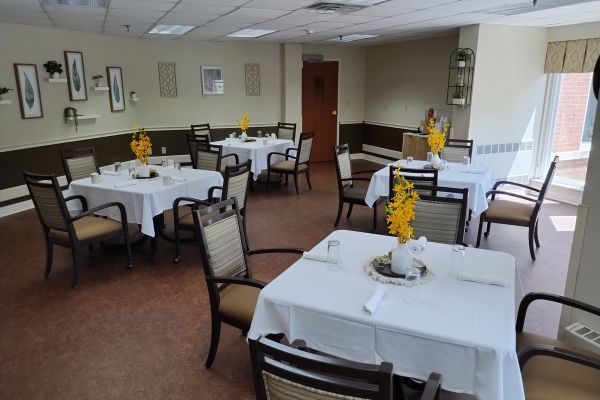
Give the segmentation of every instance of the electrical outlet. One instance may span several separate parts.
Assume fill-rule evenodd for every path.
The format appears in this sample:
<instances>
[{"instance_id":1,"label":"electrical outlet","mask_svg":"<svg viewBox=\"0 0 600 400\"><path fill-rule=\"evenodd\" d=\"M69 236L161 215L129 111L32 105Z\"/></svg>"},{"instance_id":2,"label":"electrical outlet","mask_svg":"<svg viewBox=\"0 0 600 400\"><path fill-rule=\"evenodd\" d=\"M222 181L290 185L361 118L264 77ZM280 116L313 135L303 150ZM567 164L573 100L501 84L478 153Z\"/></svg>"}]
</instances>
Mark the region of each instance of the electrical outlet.
<instances>
[{"instance_id":1,"label":"electrical outlet","mask_svg":"<svg viewBox=\"0 0 600 400\"><path fill-rule=\"evenodd\" d=\"M167 151L166 147L162 146L164 147L161 147L161 154L165 155L167 152Z\"/></svg>"}]
</instances>

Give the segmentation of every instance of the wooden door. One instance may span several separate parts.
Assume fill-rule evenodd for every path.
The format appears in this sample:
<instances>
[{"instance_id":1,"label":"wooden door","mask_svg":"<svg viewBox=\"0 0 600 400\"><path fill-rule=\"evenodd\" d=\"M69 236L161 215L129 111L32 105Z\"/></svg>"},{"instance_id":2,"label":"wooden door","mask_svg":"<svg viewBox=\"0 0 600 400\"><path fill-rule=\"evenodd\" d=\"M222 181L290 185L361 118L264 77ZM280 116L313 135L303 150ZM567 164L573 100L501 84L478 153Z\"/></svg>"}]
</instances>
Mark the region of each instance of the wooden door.
<instances>
[{"instance_id":1,"label":"wooden door","mask_svg":"<svg viewBox=\"0 0 600 400\"><path fill-rule=\"evenodd\" d=\"M304 62L302 76L302 128L303 132L314 131L315 135L312 152L311 161L328 161L333 160L334 147L337 143L337 118L338 96L338 61L333 62Z\"/></svg>"}]
</instances>

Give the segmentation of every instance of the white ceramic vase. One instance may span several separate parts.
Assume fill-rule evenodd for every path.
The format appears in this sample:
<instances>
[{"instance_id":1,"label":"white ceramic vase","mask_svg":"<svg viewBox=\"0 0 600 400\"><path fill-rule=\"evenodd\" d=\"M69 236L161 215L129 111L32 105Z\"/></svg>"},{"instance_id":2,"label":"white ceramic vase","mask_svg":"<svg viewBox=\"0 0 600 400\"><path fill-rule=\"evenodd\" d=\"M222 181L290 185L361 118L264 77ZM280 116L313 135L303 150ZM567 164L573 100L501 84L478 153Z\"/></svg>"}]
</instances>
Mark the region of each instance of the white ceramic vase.
<instances>
[{"instance_id":1,"label":"white ceramic vase","mask_svg":"<svg viewBox=\"0 0 600 400\"><path fill-rule=\"evenodd\" d=\"M407 271L413 264L413 256L410 250L408 243L399 243L397 247L392 250L391 255L391 270L395 273L401 275L405 275Z\"/></svg>"},{"instance_id":2,"label":"white ceramic vase","mask_svg":"<svg viewBox=\"0 0 600 400\"><path fill-rule=\"evenodd\" d=\"M142 178L146 178L150 177L150 169L148 165L144 165L143 163L138 169L138 176Z\"/></svg>"},{"instance_id":3,"label":"white ceramic vase","mask_svg":"<svg viewBox=\"0 0 600 400\"><path fill-rule=\"evenodd\" d=\"M432 156L431 160L431 164L434 169L438 169L441 167L442 163L442 161L438 153L434 153Z\"/></svg>"}]
</instances>

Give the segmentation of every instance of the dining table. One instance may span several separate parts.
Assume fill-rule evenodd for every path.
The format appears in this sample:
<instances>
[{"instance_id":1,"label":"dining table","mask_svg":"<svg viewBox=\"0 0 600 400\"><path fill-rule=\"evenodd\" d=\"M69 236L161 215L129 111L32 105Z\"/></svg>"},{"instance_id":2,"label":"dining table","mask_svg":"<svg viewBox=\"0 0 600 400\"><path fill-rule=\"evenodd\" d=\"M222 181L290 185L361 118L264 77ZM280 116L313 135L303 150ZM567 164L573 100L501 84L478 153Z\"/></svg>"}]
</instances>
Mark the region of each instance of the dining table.
<instances>
[{"instance_id":1,"label":"dining table","mask_svg":"<svg viewBox=\"0 0 600 400\"><path fill-rule=\"evenodd\" d=\"M523 386L516 350L515 316L516 302L523 296L514 257L507 253L473 248L463 248L458 252L454 246L429 242L415 258L430 270L430 279L422 279L418 285L412 287L380 283L367 273L369 263L375 256L387 254L398 243L395 237L337 229L310 250L311 258L306 254L262 289L258 298L248 338L254 339L273 333L283 333L290 342L299 338L315 350L353 361L368 363L391 362L396 375L424 380L433 372L442 374L442 388L453 392L473 394L477 399L494 400L524 400ZM340 241L338 263L326 262L329 240ZM379 290L383 293L377 306L370 314L364 308Z\"/></svg>"},{"instance_id":2,"label":"dining table","mask_svg":"<svg viewBox=\"0 0 600 400\"><path fill-rule=\"evenodd\" d=\"M488 205L486 194L494 186L495 180L493 170L490 166L483 164L473 164L447 163L447 168L443 170L438 170L438 186L448 187L461 189L466 187L469 191L468 198L468 206L473 216L477 216L487 209ZM388 197L389 193L389 188L390 166L400 166L405 168L418 169L425 169L427 162L420 160L398 160L400 161L388 164L372 175L366 194L365 199L368 206L372 207L380 197Z\"/></svg>"},{"instance_id":3,"label":"dining table","mask_svg":"<svg viewBox=\"0 0 600 400\"><path fill-rule=\"evenodd\" d=\"M161 226L157 226L156 218L163 215L165 211L172 209L174 200L179 197L190 197L205 201L208 197L208 192L211 187L223 185L223 178L220 172L187 168L179 169L172 167L153 166L159 176L146 179L135 179L130 177L129 170L124 168L115 173L113 165L101 168L101 182L93 183L90 177L72 181L67 189L63 192L64 196L81 195L85 197L90 208L110 202L121 202L126 209L128 222L138 224L142 233L150 237L155 237ZM118 210L111 209L103 210L98 214L114 219L121 219ZM79 207L79 202L69 202L69 210L75 210ZM171 181L165 183L164 176L172 177Z\"/></svg>"},{"instance_id":4,"label":"dining table","mask_svg":"<svg viewBox=\"0 0 600 400\"><path fill-rule=\"evenodd\" d=\"M268 168L268 154L274 152L285 154L287 149L296 147L292 140L282 139L258 138L253 138L249 141L243 141L238 138L227 138L223 140L214 141L210 144L222 146L223 151L223 155L233 154L237 154L240 163L248 160L252 160L251 169L253 175L253 179L257 180L260 173ZM285 156L276 155L271 158L271 164L285 160ZM230 159L225 162L232 162Z\"/></svg>"}]
</instances>

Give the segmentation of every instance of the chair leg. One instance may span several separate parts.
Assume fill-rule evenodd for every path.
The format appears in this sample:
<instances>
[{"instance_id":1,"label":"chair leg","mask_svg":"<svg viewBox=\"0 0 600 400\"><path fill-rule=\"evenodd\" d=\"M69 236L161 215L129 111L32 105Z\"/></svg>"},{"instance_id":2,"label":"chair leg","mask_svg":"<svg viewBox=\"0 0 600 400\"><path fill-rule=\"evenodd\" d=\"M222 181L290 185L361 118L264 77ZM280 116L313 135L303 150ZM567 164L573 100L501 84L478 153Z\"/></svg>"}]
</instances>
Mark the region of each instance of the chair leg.
<instances>
[{"instance_id":1,"label":"chair leg","mask_svg":"<svg viewBox=\"0 0 600 400\"><path fill-rule=\"evenodd\" d=\"M268 168L267 171L267 180L266 191L269 192L270 190L270 179L271 175L270 168Z\"/></svg>"},{"instance_id":2,"label":"chair leg","mask_svg":"<svg viewBox=\"0 0 600 400\"><path fill-rule=\"evenodd\" d=\"M289 179L289 174L286 174L285 177L285 185L287 188ZM281 173L280 175L280 181L281 179Z\"/></svg>"},{"instance_id":3,"label":"chair leg","mask_svg":"<svg viewBox=\"0 0 600 400\"><path fill-rule=\"evenodd\" d=\"M350 202L349 207L346 218L349 218L352 212L353 208L353 203L351 203Z\"/></svg>"},{"instance_id":4,"label":"chair leg","mask_svg":"<svg viewBox=\"0 0 600 400\"><path fill-rule=\"evenodd\" d=\"M53 261L53 244L47 236L46 237L46 257L45 278L48 278L51 272Z\"/></svg>"},{"instance_id":5,"label":"chair leg","mask_svg":"<svg viewBox=\"0 0 600 400\"><path fill-rule=\"evenodd\" d=\"M219 343L220 335L221 324L219 319L212 317L212 324L211 341L210 346L209 353L205 362L205 368L211 368L213 362L216 355L217 348Z\"/></svg>"},{"instance_id":6,"label":"chair leg","mask_svg":"<svg viewBox=\"0 0 600 400\"><path fill-rule=\"evenodd\" d=\"M306 177L309 188L309 190L312 190L312 186L310 180L309 168L308 170L307 168L306 173Z\"/></svg>"},{"instance_id":7,"label":"chair leg","mask_svg":"<svg viewBox=\"0 0 600 400\"><path fill-rule=\"evenodd\" d=\"M480 247L481 237L485 217L485 213L482 213L480 216L479 227L477 237L476 247L478 248Z\"/></svg>"},{"instance_id":8,"label":"chair leg","mask_svg":"<svg viewBox=\"0 0 600 400\"><path fill-rule=\"evenodd\" d=\"M530 227L528 236L530 253L532 260L536 260L534 248L534 235L535 229L534 227Z\"/></svg>"},{"instance_id":9,"label":"chair leg","mask_svg":"<svg viewBox=\"0 0 600 400\"><path fill-rule=\"evenodd\" d=\"M76 246L72 246L71 250L72 250L73 267L72 284L72 288L76 288L78 287L79 277L79 248Z\"/></svg>"},{"instance_id":10,"label":"chair leg","mask_svg":"<svg viewBox=\"0 0 600 400\"><path fill-rule=\"evenodd\" d=\"M484 234L484 235L486 238L489 237L490 232L491 228L491 222L488 222L487 224L487 228L485 233Z\"/></svg>"},{"instance_id":11,"label":"chair leg","mask_svg":"<svg viewBox=\"0 0 600 400\"><path fill-rule=\"evenodd\" d=\"M179 233L178 222L174 220L174 238L175 252L175 256L173 259L173 263L179 263L181 260L179 253Z\"/></svg>"},{"instance_id":12,"label":"chair leg","mask_svg":"<svg viewBox=\"0 0 600 400\"><path fill-rule=\"evenodd\" d=\"M538 232L538 228L539 222L536 222L534 234L535 243L537 248L539 248L541 246L539 241Z\"/></svg>"},{"instance_id":13,"label":"chair leg","mask_svg":"<svg viewBox=\"0 0 600 400\"><path fill-rule=\"evenodd\" d=\"M298 180L298 174L297 171L294 175L294 182L297 195L299 195Z\"/></svg>"},{"instance_id":14,"label":"chair leg","mask_svg":"<svg viewBox=\"0 0 600 400\"><path fill-rule=\"evenodd\" d=\"M373 206L373 231L376 231L377 229L377 201Z\"/></svg>"},{"instance_id":15,"label":"chair leg","mask_svg":"<svg viewBox=\"0 0 600 400\"><path fill-rule=\"evenodd\" d=\"M93 244L89 244L88 247L89 254L91 258L94 258L95 257L95 253Z\"/></svg>"},{"instance_id":16,"label":"chair leg","mask_svg":"<svg viewBox=\"0 0 600 400\"><path fill-rule=\"evenodd\" d=\"M124 224L124 230L123 234L125 246L126 247L127 263L127 269L132 269L133 267L132 255L131 248L130 240L128 231L127 224Z\"/></svg>"},{"instance_id":17,"label":"chair leg","mask_svg":"<svg viewBox=\"0 0 600 400\"><path fill-rule=\"evenodd\" d=\"M342 214L344 202L340 197L339 203L337 215L334 225L335 228L338 224Z\"/></svg>"}]
</instances>

